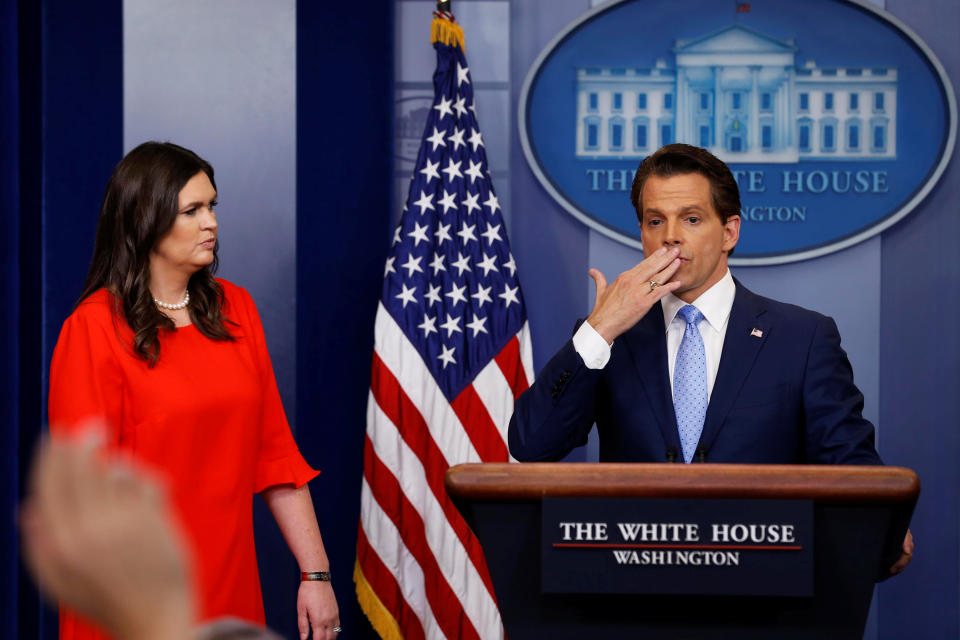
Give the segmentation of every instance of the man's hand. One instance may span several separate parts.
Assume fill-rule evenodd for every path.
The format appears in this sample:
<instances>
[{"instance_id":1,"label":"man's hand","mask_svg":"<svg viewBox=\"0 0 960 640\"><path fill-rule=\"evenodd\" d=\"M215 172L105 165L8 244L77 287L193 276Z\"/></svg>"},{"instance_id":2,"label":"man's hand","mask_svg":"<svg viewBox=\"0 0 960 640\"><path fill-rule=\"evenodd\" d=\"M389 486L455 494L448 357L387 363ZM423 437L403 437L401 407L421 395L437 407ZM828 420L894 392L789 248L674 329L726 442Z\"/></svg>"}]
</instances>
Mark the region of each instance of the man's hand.
<instances>
[{"instance_id":1,"label":"man's hand","mask_svg":"<svg viewBox=\"0 0 960 640\"><path fill-rule=\"evenodd\" d=\"M185 638L192 621L192 586L178 529L172 521L162 487L142 471L123 463L104 459L102 428L93 425L76 437L55 436L39 450L31 472L30 493L21 510L24 555L33 574L47 595L99 623L117 640Z\"/></svg>"},{"instance_id":2,"label":"man's hand","mask_svg":"<svg viewBox=\"0 0 960 640\"><path fill-rule=\"evenodd\" d=\"M340 626L338 608L331 583L327 581L303 581L300 586L297 605L298 615L298 623L301 640L307 639L312 628L313 633L312 640L336 640L338 633L333 628Z\"/></svg>"},{"instance_id":3,"label":"man's hand","mask_svg":"<svg viewBox=\"0 0 960 640\"><path fill-rule=\"evenodd\" d=\"M914 542L912 534L908 528L902 547L902 553L899 559L891 566L890 571L891 574L895 575L903 571L910 562L912 560L914 548Z\"/></svg>"},{"instance_id":4,"label":"man's hand","mask_svg":"<svg viewBox=\"0 0 960 640\"><path fill-rule=\"evenodd\" d=\"M587 321L609 344L643 318L657 301L680 286L680 281L669 281L680 265L677 248L668 249L663 247L629 270L621 274L608 286L605 276L598 269L591 269L589 273L596 283L596 303Z\"/></svg>"}]
</instances>

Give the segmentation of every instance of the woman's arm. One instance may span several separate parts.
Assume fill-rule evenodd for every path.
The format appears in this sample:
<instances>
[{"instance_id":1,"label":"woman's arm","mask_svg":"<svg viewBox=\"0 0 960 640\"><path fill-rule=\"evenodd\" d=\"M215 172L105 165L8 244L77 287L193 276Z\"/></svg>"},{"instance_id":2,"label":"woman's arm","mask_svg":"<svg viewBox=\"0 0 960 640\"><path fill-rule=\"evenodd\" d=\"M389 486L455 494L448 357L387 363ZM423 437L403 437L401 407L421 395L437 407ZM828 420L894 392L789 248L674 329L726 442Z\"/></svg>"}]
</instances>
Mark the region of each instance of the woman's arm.
<instances>
[{"instance_id":1,"label":"woman's arm","mask_svg":"<svg viewBox=\"0 0 960 640\"><path fill-rule=\"evenodd\" d=\"M304 485L298 488L288 485L277 485L263 490L262 494L302 572L329 571L329 562L325 551L308 487ZM338 608L330 581L302 581L298 592L297 613L301 640L305 640L313 627L313 640L335 640L338 634L332 629L339 626Z\"/></svg>"}]
</instances>

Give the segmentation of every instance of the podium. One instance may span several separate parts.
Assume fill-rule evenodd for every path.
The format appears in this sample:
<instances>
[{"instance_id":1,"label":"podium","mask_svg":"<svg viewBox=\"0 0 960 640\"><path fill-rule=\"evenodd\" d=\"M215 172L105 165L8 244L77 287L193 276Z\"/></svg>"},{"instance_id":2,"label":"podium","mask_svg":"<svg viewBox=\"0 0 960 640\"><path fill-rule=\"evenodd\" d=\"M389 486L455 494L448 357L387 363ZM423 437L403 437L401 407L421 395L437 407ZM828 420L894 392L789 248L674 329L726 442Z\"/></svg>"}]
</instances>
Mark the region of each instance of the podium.
<instances>
[{"instance_id":1,"label":"podium","mask_svg":"<svg viewBox=\"0 0 960 640\"><path fill-rule=\"evenodd\" d=\"M507 635L510 640L569 638L862 638L875 582L885 579L900 550L920 489L916 473L902 467L862 466L682 464L544 463L502 464L460 464L446 471L446 490L481 543ZM672 500L807 501L813 505L813 595L808 597L756 595L677 595L656 593L656 585L645 585L645 593L545 593L541 586L542 508L544 498L620 498Z\"/></svg>"}]
</instances>

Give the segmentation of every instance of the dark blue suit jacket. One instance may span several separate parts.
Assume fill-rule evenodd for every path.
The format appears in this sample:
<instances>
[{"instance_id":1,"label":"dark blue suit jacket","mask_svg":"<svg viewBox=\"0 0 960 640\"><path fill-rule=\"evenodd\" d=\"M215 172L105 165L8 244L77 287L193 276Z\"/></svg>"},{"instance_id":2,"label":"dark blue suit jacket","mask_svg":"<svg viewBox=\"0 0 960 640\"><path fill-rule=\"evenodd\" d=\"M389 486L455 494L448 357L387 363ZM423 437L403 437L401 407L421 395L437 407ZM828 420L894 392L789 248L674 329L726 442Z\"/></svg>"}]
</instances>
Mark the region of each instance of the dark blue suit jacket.
<instances>
[{"instance_id":1,"label":"dark blue suit jacket","mask_svg":"<svg viewBox=\"0 0 960 640\"><path fill-rule=\"evenodd\" d=\"M815 312L755 295L738 283L698 450L704 450L706 462L765 463L883 464L874 447L874 426L862 417L863 396L853 382L852 370L833 319ZM535 382L517 401L509 429L509 447L513 456L522 461L558 460L585 441L595 421L600 435L600 461L665 462L671 449L682 459L669 379L662 306L658 303L636 325L615 340L608 365L600 371L587 368L569 340L544 368ZM751 335L756 328L763 336Z\"/></svg>"}]
</instances>

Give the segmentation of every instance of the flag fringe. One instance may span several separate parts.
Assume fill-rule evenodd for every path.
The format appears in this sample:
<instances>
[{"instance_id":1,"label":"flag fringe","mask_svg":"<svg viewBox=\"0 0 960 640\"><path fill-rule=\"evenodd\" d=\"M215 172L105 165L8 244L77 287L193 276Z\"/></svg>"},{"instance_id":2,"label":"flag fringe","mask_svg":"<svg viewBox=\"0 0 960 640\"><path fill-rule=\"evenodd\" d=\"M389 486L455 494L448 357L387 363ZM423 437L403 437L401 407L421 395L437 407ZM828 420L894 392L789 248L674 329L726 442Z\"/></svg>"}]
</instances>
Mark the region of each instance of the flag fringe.
<instances>
[{"instance_id":1,"label":"flag fringe","mask_svg":"<svg viewBox=\"0 0 960 640\"><path fill-rule=\"evenodd\" d=\"M403 640L403 635L396 620L383 604L367 581L361 569L359 561L356 561L353 578L356 585L356 592L359 605L374 629L383 640Z\"/></svg>"},{"instance_id":2,"label":"flag fringe","mask_svg":"<svg viewBox=\"0 0 960 640\"><path fill-rule=\"evenodd\" d=\"M465 52L464 38L463 29L456 23L445 18L435 17L432 22L431 27L431 44L439 42L446 45L451 46L458 45L461 50Z\"/></svg>"}]
</instances>

